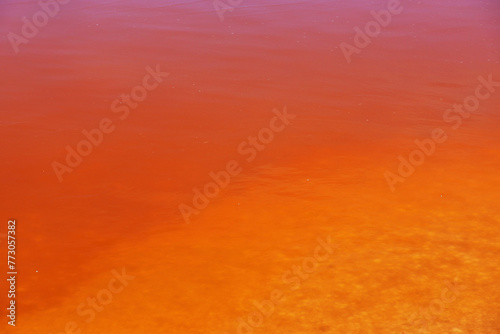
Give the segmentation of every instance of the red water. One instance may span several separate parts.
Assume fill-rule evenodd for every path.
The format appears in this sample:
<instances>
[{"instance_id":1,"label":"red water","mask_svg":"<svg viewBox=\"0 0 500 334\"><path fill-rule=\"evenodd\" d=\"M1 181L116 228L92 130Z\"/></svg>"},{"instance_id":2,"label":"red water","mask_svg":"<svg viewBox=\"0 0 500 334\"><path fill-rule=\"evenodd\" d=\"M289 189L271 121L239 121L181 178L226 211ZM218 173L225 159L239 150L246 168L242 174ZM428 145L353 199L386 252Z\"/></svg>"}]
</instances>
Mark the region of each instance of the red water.
<instances>
[{"instance_id":1,"label":"red water","mask_svg":"<svg viewBox=\"0 0 500 334\"><path fill-rule=\"evenodd\" d=\"M354 28L373 20L369 12L387 9L387 1L243 1L221 19L210 1L69 1L26 43L18 45L18 54L7 36L11 32L21 35L23 15L30 19L40 8L36 1L0 1L0 52L2 115L0 120L2 189L0 201L6 234L8 218L17 220L17 320L15 329L7 325L6 310L2 316L6 330L21 333L66 333L106 333L238 333L239 319L257 310L252 302L268 299L274 288L286 292L283 300L253 333L416 333L423 327L431 333L500 333L499 307L500 211L498 204L500 149L499 86L457 130L442 119L445 111L474 93L480 76L500 82L500 4L494 0L402 1L402 11L348 63L339 46L342 42L353 44ZM407 159L417 147L413 141L431 138L433 129L442 128L448 137L393 193L384 175L387 171L397 174L399 154ZM208 173L221 171L234 159L242 169L215 198L186 224L178 205L192 205L194 187L201 190L211 179ZM64 173L60 183L52 162L65 163L68 145L74 149L85 138L81 131L97 128L103 118L109 118L115 127L71 173ZM110 108L113 101L143 82L148 66L170 74L123 120ZM237 150L240 144L261 131L283 108L296 117L249 163ZM281 278L292 266L313 255L319 241L330 236L336 250L295 290ZM75 308L108 287L113 271L125 269L135 278L88 322ZM465 287L440 312L428 313L433 301L442 298L443 287L454 281ZM8 288L4 280L0 286L5 306Z\"/></svg>"}]
</instances>

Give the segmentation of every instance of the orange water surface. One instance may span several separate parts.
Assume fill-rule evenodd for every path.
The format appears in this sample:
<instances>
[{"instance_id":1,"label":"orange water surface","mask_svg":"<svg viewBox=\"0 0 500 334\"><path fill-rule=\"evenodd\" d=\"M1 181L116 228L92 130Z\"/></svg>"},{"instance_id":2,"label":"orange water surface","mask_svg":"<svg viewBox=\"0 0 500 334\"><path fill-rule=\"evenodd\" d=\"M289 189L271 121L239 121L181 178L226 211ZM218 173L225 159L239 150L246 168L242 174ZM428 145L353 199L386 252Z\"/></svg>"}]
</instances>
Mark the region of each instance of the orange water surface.
<instances>
[{"instance_id":1,"label":"orange water surface","mask_svg":"<svg viewBox=\"0 0 500 334\"><path fill-rule=\"evenodd\" d=\"M23 334L136 333L250 334L373 333L500 333L500 173L500 87L483 87L479 109L464 117L446 111L474 95L481 78L500 81L500 2L493 0L401 0L399 13L347 62L340 43L354 44L355 30L374 20L370 11L385 11L393 0L227 1L224 13L211 0L71 1L59 5L35 35L14 47L12 33L22 37L23 17L31 21L41 9L37 1L0 0L1 159L0 237L3 278L7 276L7 220L16 219L17 265L16 326L7 325L8 285L4 278L0 284L2 332ZM447 136L410 175L391 185L386 175L397 176L400 163L418 149L414 140L428 141L436 127ZM112 128L82 161L58 176L54 166L66 164L67 146L75 150L85 137L82 131L97 129L103 120ZM193 197L213 180L209 173L225 171L229 162L236 171L218 193L195 208ZM133 109L119 102L156 69L169 74L147 84L157 83ZM280 129L250 153L249 136L269 135L270 122ZM124 269L129 279L120 285L114 277ZM285 109L291 120L273 119ZM274 292L282 295L278 302L268 306ZM297 266L307 268L307 273L292 273ZM88 299L97 298L98 306L89 306ZM270 307L264 312L256 304Z\"/></svg>"}]
</instances>

